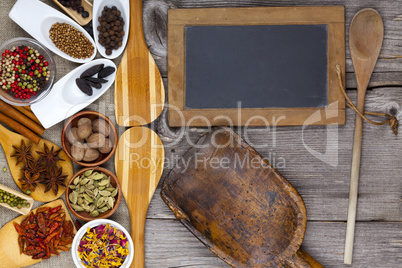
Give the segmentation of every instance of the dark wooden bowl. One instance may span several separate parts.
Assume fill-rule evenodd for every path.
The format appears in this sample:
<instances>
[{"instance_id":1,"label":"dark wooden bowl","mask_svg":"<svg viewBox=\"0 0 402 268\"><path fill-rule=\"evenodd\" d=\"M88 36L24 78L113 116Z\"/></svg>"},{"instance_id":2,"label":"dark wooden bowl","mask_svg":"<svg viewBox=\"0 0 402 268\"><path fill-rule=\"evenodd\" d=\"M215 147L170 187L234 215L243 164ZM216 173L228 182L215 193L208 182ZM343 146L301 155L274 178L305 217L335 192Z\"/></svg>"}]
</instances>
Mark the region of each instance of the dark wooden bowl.
<instances>
[{"instance_id":1,"label":"dark wooden bowl","mask_svg":"<svg viewBox=\"0 0 402 268\"><path fill-rule=\"evenodd\" d=\"M103 164L109 160L114 154L116 150L118 140L118 136L117 131L112 121L106 116L98 112L94 111L81 111L70 118L66 123L62 131L61 138L62 146L67 155L71 160L79 165L86 167L92 167L99 166ZM104 119L109 125L111 130L108 138L110 139L113 145L112 150L108 154L104 154L100 153L99 157L95 160L91 162L77 161L72 157L71 153L71 149L72 145L66 136L70 129L77 126L79 118L80 119L84 117L88 118L92 121L99 119Z\"/></svg>"},{"instance_id":2,"label":"dark wooden bowl","mask_svg":"<svg viewBox=\"0 0 402 268\"><path fill-rule=\"evenodd\" d=\"M121 186L115 174L108 170L104 168L100 167L89 167L80 170L71 178L67 184L67 187L65 193L66 203L68 208L73 215L78 218L85 221L89 221L97 219L105 219L111 216L117 209L120 204L122 195L122 191ZM92 217L85 211L81 212L77 212L72 208L68 197L72 190L69 187L73 182L75 178L82 175L86 171L92 169L96 171L104 173L111 178L110 182L112 186L118 188L118 193L116 197L116 201L112 209L103 213L96 217Z\"/></svg>"}]
</instances>

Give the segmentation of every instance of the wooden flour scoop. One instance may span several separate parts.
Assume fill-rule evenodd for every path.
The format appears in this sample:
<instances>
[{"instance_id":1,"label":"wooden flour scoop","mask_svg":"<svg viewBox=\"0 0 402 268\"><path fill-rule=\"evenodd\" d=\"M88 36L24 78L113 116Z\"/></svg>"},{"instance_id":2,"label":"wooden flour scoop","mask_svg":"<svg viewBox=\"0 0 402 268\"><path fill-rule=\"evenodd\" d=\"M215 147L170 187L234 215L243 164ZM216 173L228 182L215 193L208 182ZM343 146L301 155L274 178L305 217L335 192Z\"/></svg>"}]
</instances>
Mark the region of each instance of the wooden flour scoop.
<instances>
[{"instance_id":1,"label":"wooden flour scoop","mask_svg":"<svg viewBox=\"0 0 402 268\"><path fill-rule=\"evenodd\" d=\"M213 252L223 260L234 267L324 267L299 247L303 241L307 221L306 210L302 199L298 193L282 175L268 164L269 163L241 138L229 128L220 128L202 137L193 148L189 150L174 168L164 181L161 194L162 198L182 223Z\"/></svg>"},{"instance_id":2,"label":"wooden flour scoop","mask_svg":"<svg viewBox=\"0 0 402 268\"><path fill-rule=\"evenodd\" d=\"M148 128L144 127L133 127L124 132L119 141L115 156L115 165L117 176L121 185L123 194L129 208L131 227L131 234L134 244L134 260L131 267L136 268L140 268L144 267L145 254L144 239L145 224L148 207L162 174L164 163L164 151L162 143L157 134Z\"/></svg>"}]
</instances>

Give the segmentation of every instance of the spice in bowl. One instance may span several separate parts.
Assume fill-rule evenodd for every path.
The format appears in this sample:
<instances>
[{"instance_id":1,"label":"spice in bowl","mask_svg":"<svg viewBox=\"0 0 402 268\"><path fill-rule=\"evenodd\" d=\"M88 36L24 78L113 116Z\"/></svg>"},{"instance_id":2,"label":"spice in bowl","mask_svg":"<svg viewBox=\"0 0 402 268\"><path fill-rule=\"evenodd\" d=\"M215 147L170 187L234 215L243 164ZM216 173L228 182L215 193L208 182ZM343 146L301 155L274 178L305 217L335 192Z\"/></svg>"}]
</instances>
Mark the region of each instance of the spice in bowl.
<instances>
[{"instance_id":1,"label":"spice in bowl","mask_svg":"<svg viewBox=\"0 0 402 268\"><path fill-rule=\"evenodd\" d=\"M81 176L77 176L69 187L71 191L68 196L72 209L77 212L81 212L84 211L88 213L90 217L96 217L112 209L115 205L118 192L118 187L113 187L111 184L111 178L103 173L101 172L94 172L94 170L86 170Z\"/></svg>"},{"instance_id":2,"label":"spice in bowl","mask_svg":"<svg viewBox=\"0 0 402 268\"><path fill-rule=\"evenodd\" d=\"M48 68L49 63L45 57L36 49L30 46L16 46L2 52L2 57L0 67L0 80L2 89L7 93L11 94L16 99L30 99L31 97L36 95L44 88L48 81L50 76L50 71Z\"/></svg>"},{"instance_id":3,"label":"spice in bowl","mask_svg":"<svg viewBox=\"0 0 402 268\"><path fill-rule=\"evenodd\" d=\"M86 117L83 117L79 119L77 127L71 128L67 133L67 138L71 144L71 155L74 160L77 161L91 162L96 160L102 154L109 154L113 148L113 144L109 136L111 132L111 129L108 122L103 119L97 119L93 120L93 121Z\"/></svg>"},{"instance_id":4,"label":"spice in bowl","mask_svg":"<svg viewBox=\"0 0 402 268\"><path fill-rule=\"evenodd\" d=\"M121 15L121 11L118 10L116 6L114 6L111 8L105 6L98 20L100 24L97 28L99 32L98 38L99 42L106 50L105 52L108 56L112 54L112 49L117 49L122 46L123 37L125 33L123 29L125 23Z\"/></svg>"},{"instance_id":5,"label":"spice in bowl","mask_svg":"<svg viewBox=\"0 0 402 268\"><path fill-rule=\"evenodd\" d=\"M86 233L82 236L77 249L81 264L88 268L94 268L107 267L116 268L121 267L124 262L130 253L129 250L129 242L124 232L108 224L103 224L87 229Z\"/></svg>"},{"instance_id":6,"label":"spice in bowl","mask_svg":"<svg viewBox=\"0 0 402 268\"><path fill-rule=\"evenodd\" d=\"M49 38L51 39L55 46L68 55L74 58L83 59L89 58L93 55L94 51L94 47L92 43L84 34L74 27L66 23L56 23L51 26L49 33Z\"/></svg>"},{"instance_id":7,"label":"spice in bowl","mask_svg":"<svg viewBox=\"0 0 402 268\"><path fill-rule=\"evenodd\" d=\"M80 0L59 0L57 1L65 7L71 8L71 9L76 11L81 14L82 17L84 18L88 18L89 16L89 14L84 8L81 4L82 4L82 1Z\"/></svg>"}]
</instances>

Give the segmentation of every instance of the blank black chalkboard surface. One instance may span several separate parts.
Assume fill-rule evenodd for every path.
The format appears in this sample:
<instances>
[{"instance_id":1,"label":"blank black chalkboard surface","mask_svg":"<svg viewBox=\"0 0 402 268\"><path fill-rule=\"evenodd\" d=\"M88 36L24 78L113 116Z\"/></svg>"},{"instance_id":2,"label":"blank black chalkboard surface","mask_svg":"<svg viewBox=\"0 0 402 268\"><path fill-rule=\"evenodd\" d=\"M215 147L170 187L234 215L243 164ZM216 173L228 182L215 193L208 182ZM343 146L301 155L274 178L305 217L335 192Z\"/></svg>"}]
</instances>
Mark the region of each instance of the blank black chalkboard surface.
<instances>
[{"instance_id":1,"label":"blank black chalkboard surface","mask_svg":"<svg viewBox=\"0 0 402 268\"><path fill-rule=\"evenodd\" d=\"M257 8L170 9L168 15L168 82L169 126L209 126L214 125L247 126L345 124L345 104L343 96L339 89L339 83L336 73L336 65L340 66L344 76L345 56L344 7L265 7Z\"/></svg>"}]
</instances>

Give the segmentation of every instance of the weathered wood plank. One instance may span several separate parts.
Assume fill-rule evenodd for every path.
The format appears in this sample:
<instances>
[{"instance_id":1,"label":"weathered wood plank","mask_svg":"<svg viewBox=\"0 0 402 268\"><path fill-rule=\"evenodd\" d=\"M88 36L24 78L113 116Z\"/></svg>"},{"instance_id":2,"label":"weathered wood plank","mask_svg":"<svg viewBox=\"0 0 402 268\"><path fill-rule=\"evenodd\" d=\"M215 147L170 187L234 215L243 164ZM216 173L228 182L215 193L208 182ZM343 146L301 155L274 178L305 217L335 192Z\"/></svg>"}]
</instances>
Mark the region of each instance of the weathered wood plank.
<instances>
[{"instance_id":1,"label":"weathered wood plank","mask_svg":"<svg viewBox=\"0 0 402 268\"><path fill-rule=\"evenodd\" d=\"M299 192L305 201L309 220L345 221L347 214L353 134L354 128L354 112L348 108L346 113L347 121L345 126L310 126L305 128L301 127L286 127L250 128L246 132L244 128L236 128L245 138L285 176ZM389 126L374 126L364 122L360 183L357 219L361 221L366 220L390 220L402 221L402 209L401 196L402 182L401 178L402 170L402 151L401 134L395 137ZM180 135L180 129L176 128L171 129L167 128L165 113L155 124L165 145L166 157L164 176L190 147L197 141L201 134L206 132L207 128L194 128L183 130L185 134L177 144L176 141ZM390 107L396 107L399 119L402 119L402 90L398 88L379 89L368 91L366 101L366 109L372 111L380 111L389 113ZM150 218L172 218L171 213L157 196L151 203ZM355 91L349 89L348 94L355 100Z\"/></svg>"},{"instance_id":2,"label":"weathered wood plank","mask_svg":"<svg viewBox=\"0 0 402 268\"><path fill-rule=\"evenodd\" d=\"M305 238L303 246L310 254L326 267L373 267L392 268L399 267L402 260L402 223L362 223L358 222L356 226L355 252L352 266L343 265L344 237L345 236L346 224L342 223L320 222L308 222ZM229 266L218 258L210 251L179 222L176 220L147 220L145 240L146 246L146 267L151 268L168 267L221 268Z\"/></svg>"},{"instance_id":3,"label":"weathered wood plank","mask_svg":"<svg viewBox=\"0 0 402 268\"><path fill-rule=\"evenodd\" d=\"M372 1L363 3L359 0L347 1L333 1L329 0L323 1L318 0L306 1L301 0L293 1L283 1L279 0L271 1L263 0L243 1L239 0L235 1L211 1L207 0L195 1L174 0L170 1L150 0L145 0L144 3L144 26L146 30L145 36L151 52L154 54L156 62L160 70L163 77L167 77L167 34L166 36L167 12L167 8L201 8L224 7L256 7L264 6L268 7L279 6L307 6L342 5L346 7L345 17L346 21L345 28L347 34L346 39L346 72L350 73L354 71L350 56L348 41L348 34L349 24L352 18L357 11L365 7L371 7L377 9L382 16L384 23L384 41L379 60L373 72L393 72L402 70L402 48L401 44L402 40L402 2L389 0L383 1ZM400 78L398 83L402 84L402 78ZM373 81L377 78L375 75Z\"/></svg>"}]
</instances>

